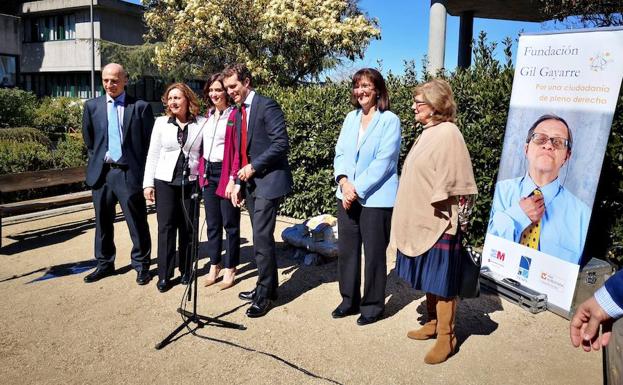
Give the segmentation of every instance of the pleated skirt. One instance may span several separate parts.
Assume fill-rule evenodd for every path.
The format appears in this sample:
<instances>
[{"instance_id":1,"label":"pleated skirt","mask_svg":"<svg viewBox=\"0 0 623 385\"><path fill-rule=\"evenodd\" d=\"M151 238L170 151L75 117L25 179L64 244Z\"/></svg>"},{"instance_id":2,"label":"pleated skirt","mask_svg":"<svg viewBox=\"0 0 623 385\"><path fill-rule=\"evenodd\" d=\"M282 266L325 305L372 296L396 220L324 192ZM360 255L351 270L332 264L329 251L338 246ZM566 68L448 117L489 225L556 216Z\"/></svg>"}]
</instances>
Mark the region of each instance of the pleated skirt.
<instances>
[{"instance_id":1,"label":"pleated skirt","mask_svg":"<svg viewBox=\"0 0 623 385\"><path fill-rule=\"evenodd\" d=\"M460 279L460 237L444 233L431 249L419 256L407 256L398 250L395 270L398 276L405 281L415 289L443 297L454 297L458 295Z\"/></svg>"}]
</instances>

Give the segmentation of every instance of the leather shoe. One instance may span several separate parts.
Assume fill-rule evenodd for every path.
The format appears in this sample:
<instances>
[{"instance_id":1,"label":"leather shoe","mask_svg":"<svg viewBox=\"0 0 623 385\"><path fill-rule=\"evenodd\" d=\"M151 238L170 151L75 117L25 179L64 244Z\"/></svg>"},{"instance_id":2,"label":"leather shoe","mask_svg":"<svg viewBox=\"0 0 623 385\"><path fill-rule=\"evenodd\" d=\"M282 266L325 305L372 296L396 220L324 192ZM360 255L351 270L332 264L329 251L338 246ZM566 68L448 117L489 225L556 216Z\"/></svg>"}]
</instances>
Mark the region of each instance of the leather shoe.
<instances>
[{"instance_id":1,"label":"leather shoe","mask_svg":"<svg viewBox=\"0 0 623 385\"><path fill-rule=\"evenodd\" d=\"M166 292L169 288L169 283L167 279L160 279L157 283L157 287L158 291L162 293Z\"/></svg>"},{"instance_id":2,"label":"leather shoe","mask_svg":"<svg viewBox=\"0 0 623 385\"><path fill-rule=\"evenodd\" d=\"M272 305L272 301L266 298L259 298L253 302L246 312L246 315L251 318L256 318L261 317L267 314Z\"/></svg>"},{"instance_id":3,"label":"leather shoe","mask_svg":"<svg viewBox=\"0 0 623 385\"><path fill-rule=\"evenodd\" d=\"M250 291L244 291L239 293L238 297L242 300L249 301L253 301L255 297L256 293L256 289L254 289Z\"/></svg>"},{"instance_id":4,"label":"leather shoe","mask_svg":"<svg viewBox=\"0 0 623 385\"><path fill-rule=\"evenodd\" d=\"M379 316L375 317L366 317L362 315L356 321L359 326L362 326L370 324L377 322L380 318Z\"/></svg>"},{"instance_id":5,"label":"leather shoe","mask_svg":"<svg viewBox=\"0 0 623 385\"><path fill-rule=\"evenodd\" d=\"M111 276L115 274L115 269L113 268L100 268L98 267L92 272L84 277L84 282L87 283L92 283L109 276Z\"/></svg>"},{"instance_id":6,"label":"leather shoe","mask_svg":"<svg viewBox=\"0 0 623 385\"><path fill-rule=\"evenodd\" d=\"M138 285L146 285L151 280L151 276L148 270L146 269L137 272L137 276L136 281Z\"/></svg>"},{"instance_id":7,"label":"leather shoe","mask_svg":"<svg viewBox=\"0 0 623 385\"><path fill-rule=\"evenodd\" d=\"M334 319L344 318L344 317L357 314L360 311L353 309L345 310L341 310L339 306L331 313L331 314Z\"/></svg>"},{"instance_id":8,"label":"leather shoe","mask_svg":"<svg viewBox=\"0 0 623 385\"><path fill-rule=\"evenodd\" d=\"M188 273L186 273L181 276L180 283L183 285L188 285L190 281L190 274Z\"/></svg>"}]
</instances>

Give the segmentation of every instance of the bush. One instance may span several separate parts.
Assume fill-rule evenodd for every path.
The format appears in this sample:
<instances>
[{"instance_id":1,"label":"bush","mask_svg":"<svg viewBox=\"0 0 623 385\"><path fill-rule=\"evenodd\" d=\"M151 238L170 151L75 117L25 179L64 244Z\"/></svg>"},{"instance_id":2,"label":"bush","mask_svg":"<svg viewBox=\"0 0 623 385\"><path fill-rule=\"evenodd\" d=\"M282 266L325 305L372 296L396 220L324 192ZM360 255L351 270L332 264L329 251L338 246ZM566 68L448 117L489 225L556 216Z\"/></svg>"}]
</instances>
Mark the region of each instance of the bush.
<instances>
[{"instance_id":1,"label":"bush","mask_svg":"<svg viewBox=\"0 0 623 385\"><path fill-rule=\"evenodd\" d=\"M45 97L38 106L35 111L35 123L37 127L50 135L66 133L67 132L76 132L80 130L82 123L82 113L83 105L80 99L64 97Z\"/></svg>"},{"instance_id":2,"label":"bush","mask_svg":"<svg viewBox=\"0 0 623 385\"><path fill-rule=\"evenodd\" d=\"M18 142L5 140L0 140L0 175L12 173L16 173L41 170L52 168L54 165L52 153L46 145L33 141Z\"/></svg>"},{"instance_id":3,"label":"bush","mask_svg":"<svg viewBox=\"0 0 623 385\"><path fill-rule=\"evenodd\" d=\"M82 166L86 165L86 147L80 133L70 133L64 134L63 139L58 144L54 152L53 152L55 168L65 168Z\"/></svg>"},{"instance_id":4,"label":"bush","mask_svg":"<svg viewBox=\"0 0 623 385\"><path fill-rule=\"evenodd\" d=\"M0 141L23 142L36 142L41 144L47 147L51 147L51 142L49 138L41 131L35 128L29 127L17 127L13 128L6 128L0 129Z\"/></svg>"},{"instance_id":5,"label":"bush","mask_svg":"<svg viewBox=\"0 0 623 385\"><path fill-rule=\"evenodd\" d=\"M37 105L36 95L16 88L12 89L0 89L0 127L9 127L32 126L35 118L35 109Z\"/></svg>"}]
</instances>

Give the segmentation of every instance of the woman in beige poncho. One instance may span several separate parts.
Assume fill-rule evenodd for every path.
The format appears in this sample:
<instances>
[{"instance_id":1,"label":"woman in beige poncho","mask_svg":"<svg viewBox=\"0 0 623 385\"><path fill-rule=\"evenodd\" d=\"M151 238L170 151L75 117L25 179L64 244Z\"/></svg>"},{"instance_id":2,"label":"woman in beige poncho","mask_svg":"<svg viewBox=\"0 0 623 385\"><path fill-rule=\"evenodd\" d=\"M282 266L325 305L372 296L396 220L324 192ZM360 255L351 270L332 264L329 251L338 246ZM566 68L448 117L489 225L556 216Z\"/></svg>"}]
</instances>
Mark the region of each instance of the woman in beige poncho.
<instances>
[{"instance_id":1,"label":"woman in beige poncho","mask_svg":"<svg viewBox=\"0 0 623 385\"><path fill-rule=\"evenodd\" d=\"M437 342L425 357L425 362L431 364L443 362L454 353L456 345L454 325L460 274L460 225L466 225L470 197L477 193L470 157L461 132L454 123L456 108L451 88L445 80L434 79L417 87L414 91L414 108L416 121L424 127L422 134L417 138L406 159L402 171L392 219L389 252L396 256L396 273L414 288L426 292L427 322L419 329L408 332L408 337L418 341L437 337Z\"/></svg>"}]
</instances>

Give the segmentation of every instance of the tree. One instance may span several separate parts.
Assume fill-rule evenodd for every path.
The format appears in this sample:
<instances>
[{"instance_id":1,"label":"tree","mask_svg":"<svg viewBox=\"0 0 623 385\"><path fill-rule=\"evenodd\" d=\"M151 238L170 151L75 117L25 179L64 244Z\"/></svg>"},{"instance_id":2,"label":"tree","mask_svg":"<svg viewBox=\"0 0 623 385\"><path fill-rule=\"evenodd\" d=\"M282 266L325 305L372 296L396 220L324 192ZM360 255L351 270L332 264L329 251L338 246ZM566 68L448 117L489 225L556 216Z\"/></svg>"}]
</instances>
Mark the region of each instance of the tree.
<instances>
[{"instance_id":1,"label":"tree","mask_svg":"<svg viewBox=\"0 0 623 385\"><path fill-rule=\"evenodd\" d=\"M291 85L317 78L324 70L334 67L345 59L361 58L371 39L380 39L380 32L377 20L369 18L360 11L355 0L239 0L235 2L206 0L144 0L148 9L145 18L149 30L147 39L164 42L155 49L155 63L160 69L166 71L184 64L196 76L203 76L221 69L225 63L238 62L246 64L259 82L273 82L283 85Z\"/></svg>"},{"instance_id":2,"label":"tree","mask_svg":"<svg viewBox=\"0 0 623 385\"><path fill-rule=\"evenodd\" d=\"M567 18L571 16L578 16L578 20L583 27L595 27L618 26L623 25L623 0L538 0L541 4L543 14L549 18L561 21L565 21L569 24L574 24Z\"/></svg>"}]
</instances>

